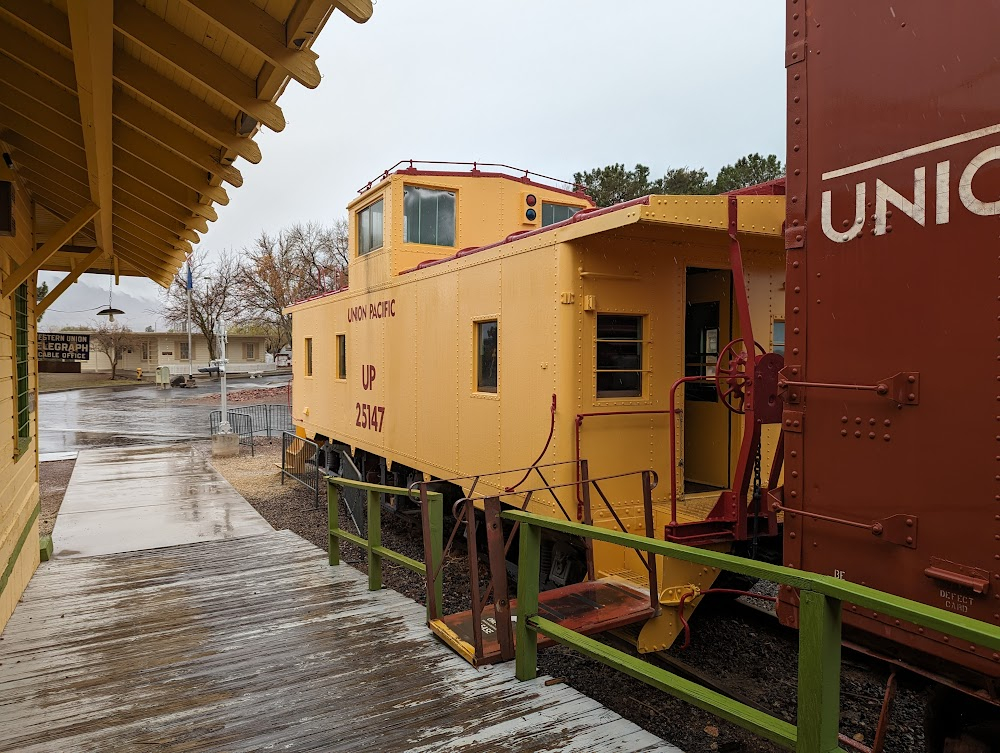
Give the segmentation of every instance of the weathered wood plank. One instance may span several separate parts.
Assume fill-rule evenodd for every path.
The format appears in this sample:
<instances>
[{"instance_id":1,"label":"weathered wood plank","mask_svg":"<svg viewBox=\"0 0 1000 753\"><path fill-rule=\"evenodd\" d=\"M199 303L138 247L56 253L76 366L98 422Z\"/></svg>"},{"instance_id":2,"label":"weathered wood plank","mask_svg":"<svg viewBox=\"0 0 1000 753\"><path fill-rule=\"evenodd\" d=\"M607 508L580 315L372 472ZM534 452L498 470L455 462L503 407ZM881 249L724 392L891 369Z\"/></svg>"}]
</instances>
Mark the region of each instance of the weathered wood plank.
<instances>
[{"instance_id":1,"label":"weathered wood plank","mask_svg":"<svg viewBox=\"0 0 1000 753\"><path fill-rule=\"evenodd\" d=\"M31 751L147 748L168 751L243 751L271 749L306 751L508 751L675 750L567 686L516 681L509 665L475 670L430 636L423 607L391 591L368 592L366 576L348 566L329 567L321 551L287 531L264 535L46 563L38 572L0 641L0 748Z\"/></svg>"}]
</instances>

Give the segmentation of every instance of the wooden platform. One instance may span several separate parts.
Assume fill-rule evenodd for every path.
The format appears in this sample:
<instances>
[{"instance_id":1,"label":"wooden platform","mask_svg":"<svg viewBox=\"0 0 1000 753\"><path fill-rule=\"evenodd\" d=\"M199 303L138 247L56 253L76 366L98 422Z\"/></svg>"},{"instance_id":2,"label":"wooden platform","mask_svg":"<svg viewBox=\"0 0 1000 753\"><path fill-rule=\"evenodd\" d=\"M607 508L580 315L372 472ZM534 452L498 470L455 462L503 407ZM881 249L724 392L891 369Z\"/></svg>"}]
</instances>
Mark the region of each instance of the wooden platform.
<instances>
[{"instance_id":1,"label":"wooden platform","mask_svg":"<svg viewBox=\"0 0 1000 753\"><path fill-rule=\"evenodd\" d=\"M365 576L349 566L328 567L324 553L288 531L250 537L51 562L38 571L0 641L0 751L58 751L151 750L164 751L492 751L677 751L566 685L516 682L510 664L475 670L429 634L421 607L393 591L367 592Z\"/></svg>"}]
</instances>

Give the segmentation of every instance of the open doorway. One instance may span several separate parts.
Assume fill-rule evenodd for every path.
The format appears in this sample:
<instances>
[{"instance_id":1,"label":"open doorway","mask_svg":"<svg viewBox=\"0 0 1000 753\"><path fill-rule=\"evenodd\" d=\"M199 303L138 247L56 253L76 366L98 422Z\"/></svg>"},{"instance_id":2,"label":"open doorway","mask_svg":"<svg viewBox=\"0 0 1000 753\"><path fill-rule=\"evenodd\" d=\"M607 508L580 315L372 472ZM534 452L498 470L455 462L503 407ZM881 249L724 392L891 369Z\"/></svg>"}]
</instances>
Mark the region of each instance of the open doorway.
<instances>
[{"instance_id":1,"label":"open doorway","mask_svg":"<svg viewBox=\"0 0 1000 753\"><path fill-rule=\"evenodd\" d=\"M683 427L684 437L684 493L704 492L728 488L730 484L732 457L732 414L718 397L713 381L686 384ZM724 270L691 267L686 270L685 343L685 376L714 376L718 354L733 337L732 272Z\"/></svg>"}]
</instances>

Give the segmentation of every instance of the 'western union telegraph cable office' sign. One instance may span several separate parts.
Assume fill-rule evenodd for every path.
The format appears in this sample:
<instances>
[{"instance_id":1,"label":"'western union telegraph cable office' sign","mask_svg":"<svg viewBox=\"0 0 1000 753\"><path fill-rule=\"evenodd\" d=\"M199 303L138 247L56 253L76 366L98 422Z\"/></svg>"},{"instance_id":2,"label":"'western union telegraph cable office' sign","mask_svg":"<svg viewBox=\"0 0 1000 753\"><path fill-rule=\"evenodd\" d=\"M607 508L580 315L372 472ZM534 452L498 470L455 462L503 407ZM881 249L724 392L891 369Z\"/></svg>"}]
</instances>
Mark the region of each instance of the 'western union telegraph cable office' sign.
<instances>
[{"instance_id":1,"label":"'western union telegraph cable office' sign","mask_svg":"<svg viewBox=\"0 0 1000 753\"><path fill-rule=\"evenodd\" d=\"M88 361L90 354L90 335L84 334L54 333L38 333L38 356L39 360Z\"/></svg>"}]
</instances>

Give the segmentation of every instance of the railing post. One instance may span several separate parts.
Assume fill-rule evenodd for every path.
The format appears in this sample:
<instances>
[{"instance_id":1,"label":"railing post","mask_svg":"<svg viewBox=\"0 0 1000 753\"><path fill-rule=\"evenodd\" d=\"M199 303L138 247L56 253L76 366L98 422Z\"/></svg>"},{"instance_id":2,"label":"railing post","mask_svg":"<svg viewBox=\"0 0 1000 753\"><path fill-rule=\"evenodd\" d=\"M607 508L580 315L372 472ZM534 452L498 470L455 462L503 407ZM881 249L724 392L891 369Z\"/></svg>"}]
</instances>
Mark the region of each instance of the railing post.
<instances>
[{"instance_id":1,"label":"railing post","mask_svg":"<svg viewBox=\"0 0 1000 753\"><path fill-rule=\"evenodd\" d=\"M443 593L443 569L442 565L443 553L443 497L442 493L428 492L425 484L421 483L419 487L422 526L423 530L428 620L440 619L442 615Z\"/></svg>"},{"instance_id":2,"label":"railing post","mask_svg":"<svg viewBox=\"0 0 1000 753\"><path fill-rule=\"evenodd\" d=\"M484 643L482 625L482 605L479 584L479 570L478 555L477 526L475 505L471 499L466 499L463 508L466 519L466 542L469 566L472 620L475 655L477 661L485 658Z\"/></svg>"},{"instance_id":3,"label":"railing post","mask_svg":"<svg viewBox=\"0 0 1000 753\"><path fill-rule=\"evenodd\" d=\"M839 729L841 639L841 602L815 592L804 590L800 591L798 687L797 753L831 753L839 750Z\"/></svg>"},{"instance_id":4,"label":"railing post","mask_svg":"<svg viewBox=\"0 0 1000 753\"><path fill-rule=\"evenodd\" d=\"M381 508L380 493L370 490L367 493L367 512L368 522L367 529L368 549L369 591L376 591L382 588L382 557L373 550L381 547L381 533L380 518Z\"/></svg>"},{"instance_id":5,"label":"railing post","mask_svg":"<svg viewBox=\"0 0 1000 753\"><path fill-rule=\"evenodd\" d=\"M334 486L328 482L327 488L328 506L328 547L329 565L334 566L340 564L340 541L338 536L334 535L334 528L339 529L339 488L336 492Z\"/></svg>"},{"instance_id":6,"label":"railing post","mask_svg":"<svg viewBox=\"0 0 1000 753\"><path fill-rule=\"evenodd\" d=\"M586 525L593 525L590 490L589 469L589 462L582 458L579 462L579 471L583 504L583 518L582 522ZM595 580L593 541L590 537L584 537L584 542L586 557L587 577L590 582Z\"/></svg>"},{"instance_id":7,"label":"railing post","mask_svg":"<svg viewBox=\"0 0 1000 753\"><path fill-rule=\"evenodd\" d=\"M511 625L507 578L506 561L504 554L504 538L501 517L501 503L499 497L489 497L484 502L489 562L493 587L495 616L497 635L503 662L514 658L514 646Z\"/></svg>"},{"instance_id":8,"label":"railing post","mask_svg":"<svg viewBox=\"0 0 1000 753\"><path fill-rule=\"evenodd\" d=\"M283 431L282 438L282 449L281 472L281 485L284 485L285 481L287 457L288 433Z\"/></svg>"},{"instance_id":9,"label":"railing post","mask_svg":"<svg viewBox=\"0 0 1000 753\"><path fill-rule=\"evenodd\" d=\"M528 619L537 615L538 607L541 531L537 526L525 523L521 525L519 530L518 597L515 654L516 652L515 673L518 680L532 680L537 676L537 633L528 626Z\"/></svg>"},{"instance_id":10,"label":"railing post","mask_svg":"<svg viewBox=\"0 0 1000 753\"><path fill-rule=\"evenodd\" d=\"M652 503L652 486L651 475L649 471L642 471L642 478L646 538L656 538L654 527L654 517ZM648 581L649 585L651 606L657 616L662 612L659 600L659 583L656 556L653 552L647 552Z\"/></svg>"}]
</instances>

